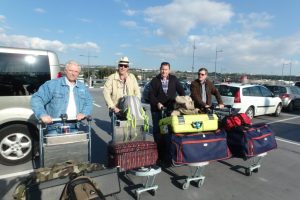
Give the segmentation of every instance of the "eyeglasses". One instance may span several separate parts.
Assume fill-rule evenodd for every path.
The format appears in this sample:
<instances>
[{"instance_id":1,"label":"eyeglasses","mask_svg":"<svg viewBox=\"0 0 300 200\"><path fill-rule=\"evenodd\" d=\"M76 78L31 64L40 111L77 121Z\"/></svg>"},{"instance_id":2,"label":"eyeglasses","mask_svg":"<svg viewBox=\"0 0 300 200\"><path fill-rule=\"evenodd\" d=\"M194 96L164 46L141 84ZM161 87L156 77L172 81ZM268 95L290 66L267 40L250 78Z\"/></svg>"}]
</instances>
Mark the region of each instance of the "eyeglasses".
<instances>
[{"instance_id":1,"label":"eyeglasses","mask_svg":"<svg viewBox=\"0 0 300 200\"><path fill-rule=\"evenodd\" d=\"M203 76L207 75L203 73L198 73L198 75Z\"/></svg>"},{"instance_id":2,"label":"eyeglasses","mask_svg":"<svg viewBox=\"0 0 300 200\"><path fill-rule=\"evenodd\" d=\"M118 67L122 67L126 68L130 67L128 65L124 65L120 64L119 66L118 64Z\"/></svg>"}]
</instances>

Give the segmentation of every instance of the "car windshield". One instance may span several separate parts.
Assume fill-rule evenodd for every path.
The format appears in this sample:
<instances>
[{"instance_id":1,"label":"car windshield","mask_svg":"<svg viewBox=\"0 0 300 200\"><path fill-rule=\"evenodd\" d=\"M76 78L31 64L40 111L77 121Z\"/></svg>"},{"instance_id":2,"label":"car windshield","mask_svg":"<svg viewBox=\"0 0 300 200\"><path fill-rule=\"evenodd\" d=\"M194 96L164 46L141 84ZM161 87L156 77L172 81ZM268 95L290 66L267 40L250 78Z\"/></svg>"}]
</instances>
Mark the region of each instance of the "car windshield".
<instances>
[{"instance_id":1,"label":"car windshield","mask_svg":"<svg viewBox=\"0 0 300 200\"><path fill-rule=\"evenodd\" d=\"M215 86L218 90L221 96L223 96L234 97L236 93L239 89L238 87L234 87L226 85L215 85Z\"/></svg>"}]
</instances>

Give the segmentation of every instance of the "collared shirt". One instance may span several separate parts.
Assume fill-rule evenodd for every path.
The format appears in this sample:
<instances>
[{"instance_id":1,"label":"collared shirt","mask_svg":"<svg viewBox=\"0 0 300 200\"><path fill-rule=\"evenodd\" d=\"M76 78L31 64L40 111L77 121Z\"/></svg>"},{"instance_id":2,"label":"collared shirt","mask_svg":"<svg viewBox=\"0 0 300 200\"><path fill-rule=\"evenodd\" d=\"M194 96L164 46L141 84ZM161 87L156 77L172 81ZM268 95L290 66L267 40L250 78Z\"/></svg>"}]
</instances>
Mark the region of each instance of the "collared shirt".
<instances>
[{"instance_id":1,"label":"collared shirt","mask_svg":"<svg viewBox=\"0 0 300 200\"><path fill-rule=\"evenodd\" d=\"M66 83L69 87L69 99L68 103L67 110L68 119L76 119L77 112L76 107L75 99L74 96L74 92L73 92L75 85L76 87L76 83L74 84L70 83L66 77L65 80L66 78Z\"/></svg>"},{"instance_id":2,"label":"collared shirt","mask_svg":"<svg viewBox=\"0 0 300 200\"><path fill-rule=\"evenodd\" d=\"M165 79L161 77L162 88L165 94L167 94L169 81L169 76Z\"/></svg>"},{"instance_id":3,"label":"collared shirt","mask_svg":"<svg viewBox=\"0 0 300 200\"><path fill-rule=\"evenodd\" d=\"M206 94L206 90L205 85L206 87L205 80L202 84L201 82L201 85L202 89L201 87L202 91L201 95L202 97L202 101L206 104L207 99Z\"/></svg>"}]
</instances>

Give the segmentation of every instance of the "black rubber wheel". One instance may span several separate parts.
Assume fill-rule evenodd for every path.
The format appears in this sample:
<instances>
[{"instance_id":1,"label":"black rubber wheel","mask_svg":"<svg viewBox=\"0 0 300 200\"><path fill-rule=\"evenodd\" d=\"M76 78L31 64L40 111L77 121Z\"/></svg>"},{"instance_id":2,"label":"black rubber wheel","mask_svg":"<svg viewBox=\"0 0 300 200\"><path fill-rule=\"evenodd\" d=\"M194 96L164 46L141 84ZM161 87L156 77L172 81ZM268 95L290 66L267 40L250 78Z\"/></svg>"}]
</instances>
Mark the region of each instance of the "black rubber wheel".
<instances>
[{"instance_id":1,"label":"black rubber wheel","mask_svg":"<svg viewBox=\"0 0 300 200\"><path fill-rule=\"evenodd\" d=\"M31 159L33 154L32 147L34 143L30 132L32 131L28 126L20 124L14 124L16 125L11 125L4 128L0 130L0 163L4 165L9 165L9 166L21 164L27 162Z\"/></svg>"},{"instance_id":2,"label":"black rubber wheel","mask_svg":"<svg viewBox=\"0 0 300 200\"><path fill-rule=\"evenodd\" d=\"M197 183L197 187L199 188L203 186L204 182L204 180L200 179Z\"/></svg>"},{"instance_id":3,"label":"black rubber wheel","mask_svg":"<svg viewBox=\"0 0 300 200\"><path fill-rule=\"evenodd\" d=\"M289 112L293 112L294 110L294 102L292 101L288 104L287 109Z\"/></svg>"},{"instance_id":4,"label":"black rubber wheel","mask_svg":"<svg viewBox=\"0 0 300 200\"><path fill-rule=\"evenodd\" d=\"M251 172L250 168L246 168L245 170L245 174L248 176L251 176L252 174L252 170Z\"/></svg>"},{"instance_id":5,"label":"black rubber wheel","mask_svg":"<svg viewBox=\"0 0 300 200\"><path fill-rule=\"evenodd\" d=\"M253 107L249 107L246 111L245 114L251 119L255 118L254 117L254 111Z\"/></svg>"},{"instance_id":6,"label":"black rubber wheel","mask_svg":"<svg viewBox=\"0 0 300 200\"><path fill-rule=\"evenodd\" d=\"M182 186L183 191L184 190L187 190L189 187L189 183L188 182L184 182Z\"/></svg>"},{"instance_id":7,"label":"black rubber wheel","mask_svg":"<svg viewBox=\"0 0 300 200\"><path fill-rule=\"evenodd\" d=\"M259 169L257 168L253 170L253 172L258 173Z\"/></svg>"},{"instance_id":8,"label":"black rubber wheel","mask_svg":"<svg viewBox=\"0 0 300 200\"><path fill-rule=\"evenodd\" d=\"M275 117L279 117L281 113L282 107L282 106L283 105L279 104L276 109L274 115Z\"/></svg>"}]
</instances>

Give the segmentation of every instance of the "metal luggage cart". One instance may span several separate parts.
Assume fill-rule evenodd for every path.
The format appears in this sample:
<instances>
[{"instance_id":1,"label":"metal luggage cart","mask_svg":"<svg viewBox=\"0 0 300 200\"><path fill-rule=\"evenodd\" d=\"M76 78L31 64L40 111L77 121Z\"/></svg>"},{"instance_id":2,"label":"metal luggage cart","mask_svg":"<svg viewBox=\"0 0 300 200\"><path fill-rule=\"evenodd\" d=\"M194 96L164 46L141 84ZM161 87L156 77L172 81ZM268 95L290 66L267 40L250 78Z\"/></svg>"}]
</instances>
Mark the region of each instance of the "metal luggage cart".
<instances>
[{"instance_id":1,"label":"metal luggage cart","mask_svg":"<svg viewBox=\"0 0 300 200\"><path fill-rule=\"evenodd\" d=\"M67 115L62 115L61 118L55 118L51 120L55 123L61 123L56 127L61 130L60 134L53 136L45 136L45 132L48 131L48 126L39 121L38 127L39 131L39 167L50 167L54 164L60 162L64 162L68 160L73 160L79 162L91 162L91 122L92 118L89 116L85 118L85 120L78 121L75 119L67 119ZM70 127L65 124L71 124L73 123L80 123L81 126L85 127L86 131L76 131L71 133ZM84 122L86 119L87 123Z\"/></svg>"},{"instance_id":2,"label":"metal luggage cart","mask_svg":"<svg viewBox=\"0 0 300 200\"><path fill-rule=\"evenodd\" d=\"M135 191L136 199L139 200L140 198L141 193L147 192L151 192L151 193L154 197L159 186L154 183L155 181L156 175L160 173L161 172L161 168L157 166L153 166L155 167L149 167L145 168L143 167L138 169L132 170L130 170L127 172L135 176L142 177L146 177L146 179L142 187L137 188Z\"/></svg>"},{"instance_id":3,"label":"metal luggage cart","mask_svg":"<svg viewBox=\"0 0 300 200\"><path fill-rule=\"evenodd\" d=\"M111 143L115 143L126 142L141 140L146 140L146 134L143 130L142 132L143 126L143 122L137 123L137 126L141 126L138 129L138 134L141 134L134 137L132 137L133 135L131 127L129 127L128 126L126 120L119 120L114 112L111 111L112 116L112 122L111 120L112 126L112 138ZM154 197L159 186L155 184L155 179L157 175L157 174L161 173L161 168L157 166L150 166L148 167L142 167L137 169L129 170L124 173L128 173L138 177L144 177L146 178L144 183L143 183L141 187L137 188L135 191L135 196L137 200L140 200L140 197L142 193L147 192L151 192L151 193ZM122 132L124 128L128 128L131 130L125 134L123 135L119 132Z\"/></svg>"},{"instance_id":4,"label":"metal luggage cart","mask_svg":"<svg viewBox=\"0 0 300 200\"><path fill-rule=\"evenodd\" d=\"M174 167L183 166L188 166L190 171L190 176L187 176L182 184L182 189L184 190L188 189L192 181L196 183L198 188L202 187L204 183L205 177L203 174L204 170L204 169L208 164L209 166L209 162L208 161L206 162L193 163L182 165L178 165L173 162L172 164ZM193 169L194 168L196 169Z\"/></svg>"},{"instance_id":5,"label":"metal luggage cart","mask_svg":"<svg viewBox=\"0 0 300 200\"><path fill-rule=\"evenodd\" d=\"M267 156L267 152L265 152L249 158L241 158L245 161L248 161L249 163L250 164L246 167L245 168L245 175L250 176L251 176L254 171L256 174L261 166L262 161L265 156ZM238 111L230 106L227 106L223 109L218 108L216 105L214 105L207 111L210 112L211 112L217 115L220 121L226 116L233 114L237 114L238 112Z\"/></svg>"},{"instance_id":6,"label":"metal luggage cart","mask_svg":"<svg viewBox=\"0 0 300 200\"><path fill-rule=\"evenodd\" d=\"M249 166L245 168L245 173L247 176L251 176L253 171L254 172L257 173L259 169L261 166L262 161L265 156L267 156L267 152L260 154L256 156L249 158L250 165Z\"/></svg>"}]
</instances>

